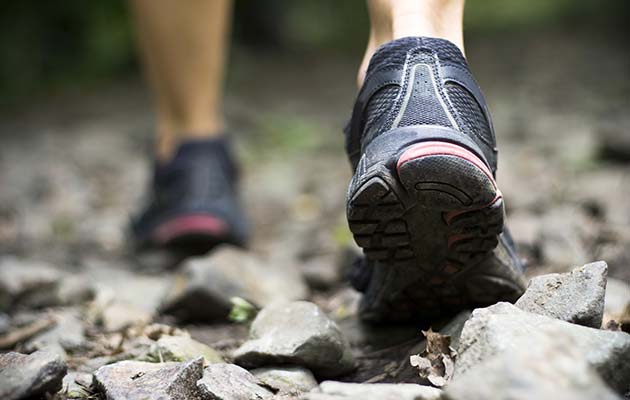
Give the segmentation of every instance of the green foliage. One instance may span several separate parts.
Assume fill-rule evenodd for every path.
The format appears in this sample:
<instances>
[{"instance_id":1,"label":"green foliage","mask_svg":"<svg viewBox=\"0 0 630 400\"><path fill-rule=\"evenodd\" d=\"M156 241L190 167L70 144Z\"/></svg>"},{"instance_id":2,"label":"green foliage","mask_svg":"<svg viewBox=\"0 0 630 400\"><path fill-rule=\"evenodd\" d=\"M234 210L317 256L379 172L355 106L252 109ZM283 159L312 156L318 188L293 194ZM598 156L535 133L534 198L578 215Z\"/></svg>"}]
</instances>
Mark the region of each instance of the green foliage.
<instances>
[{"instance_id":1,"label":"green foliage","mask_svg":"<svg viewBox=\"0 0 630 400\"><path fill-rule=\"evenodd\" d=\"M62 2L25 0L5 3L0 14L2 30L0 37L0 105L9 104L21 99L31 99L32 95L68 86L82 87L87 83L110 79L135 69L134 43L127 1L121 0L96 1L68 0ZM236 0L234 23L234 34L237 44L288 50L331 52L340 51L360 54L367 41L368 17L364 0ZM466 34L506 32L564 26L570 29L586 29L611 32L616 36L626 36L630 1L624 0L468 0L466 11ZM181 0L182 8L187 3Z\"/></svg>"},{"instance_id":2,"label":"green foliage","mask_svg":"<svg viewBox=\"0 0 630 400\"><path fill-rule=\"evenodd\" d=\"M291 115L283 113L267 113L261 115L256 122L256 129L257 135L255 139L258 149L273 149L276 154L281 154L296 153L314 150L323 144L321 132L324 128L315 120L296 115Z\"/></svg>"},{"instance_id":3,"label":"green foliage","mask_svg":"<svg viewBox=\"0 0 630 400\"><path fill-rule=\"evenodd\" d=\"M0 17L3 33L0 37L0 47L2 51L0 58L0 104L27 97L31 94L53 89L61 85L80 85L86 82L109 77L125 69L131 64L133 48L130 25L127 15L126 2L119 0L89 2L80 0L69 0L61 2L30 1L4 3Z\"/></svg>"},{"instance_id":4,"label":"green foliage","mask_svg":"<svg viewBox=\"0 0 630 400\"><path fill-rule=\"evenodd\" d=\"M583 0L579 1L567 0L467 0L466 4L465 23L466 32L474 34L487 32L492 33L499 31L511 32L542 28L564 28L578 24L581 28L603 26L609 29L623 25L628 16L628 2L624 0Z\"/></svg>"},{"instance_id":5,"label":"green foliage","mask_svg":"<svg viewBox=\"0 0 630 400\"><path fill-rule=\"evenodd\" d=\"M233 322L240 323L245 323L253 320L257 313L256 307L247 301L239 297L232 297L230 300L233 306L228 316L229 320Z\"/></svg>"},{"instance_id":6,"label":"green foliage","mask_svg":"<svg viewBox=\"0 0 630 400\"><path fill-rule=\"evenodd\" d=\"M349 229L347 221L344 221L337 224L334 228L332 236L336 244L341 247L350 245L352 243L353 239L352 233Z\"/></svg>"}]
</instances>

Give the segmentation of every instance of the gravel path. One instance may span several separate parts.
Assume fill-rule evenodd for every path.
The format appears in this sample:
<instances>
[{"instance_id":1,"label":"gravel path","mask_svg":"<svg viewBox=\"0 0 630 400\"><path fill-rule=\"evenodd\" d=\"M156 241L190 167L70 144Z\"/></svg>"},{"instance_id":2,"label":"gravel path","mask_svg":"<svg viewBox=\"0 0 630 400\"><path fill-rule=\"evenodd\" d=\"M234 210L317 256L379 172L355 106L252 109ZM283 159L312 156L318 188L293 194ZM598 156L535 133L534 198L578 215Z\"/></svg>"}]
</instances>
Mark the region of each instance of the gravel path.
<instances>
[{"instance_id":1,"label":"gravel path","mask_svg":"<svg viewBox=\"0 0 630 400\"><path fill-rule=\"evenodd\" d=\"M135 80L100 89L60 94L34 106L5 114L0 123L0 273L34 269L32 275L2 277L17 288L2 288L0 299L0 337L26 331L3 348L28 352L54 344L78 382L104 364L130 357L139 363L158 360L169 352L153 352L160 337L189 337L212 347L227 362L248 337L248 326L224 321L178 320L159 311L186 306L188 285L198 281L194 266L165 270L162 254L138 259L129 255L123 230L145 187L152 116L143 87ZM256 229L251 254L229 254L215 262L209 280L225 279L234 264L263 265L265 275L243 266L241 286L224 295L264 299L287 288L285 300L309 299L338 324L354 354L357 369L337 379L352 382L419 382L401 365L420 340L417 328L368 329L357 324L354 313L358 296L339 278L355 251L344 217L345 189L351 173L343 152L341 130L353 102L355 62L342 58L309 60L281 56L264 59L236 51L229 81L226 108L243 165L243 198ZM505 196L510 229L530 267L528 275L567 271L594 260L605 260L616 286L630 282L630 119L630 58L613 44L592 37L577 39L554 35L548 38L523 38L517 47L510 41L469 45L470 62L489 100L500 145L498 182ZM264 397L270 388L241 369L215 372L251 385ZM199 361L191 361L185 366L173 366L172 374L203 374L204 390L214 390ZM322 386L318 399L341 398L333 393L355 390L350 387ZM313 379L309 371L282 371L307 386ZM611 58L593 63L593 47ZM172 378L163 389L177 391L181 383ZM458 329L442 320L433 329ZM110 371L99 385L105 387L117 371ZM178 334L161 332L174 326L185 330ZM43 345L36 331L49 334ZM167 379L151 369L155 381ZM124 367L143 372L143 365ZM52 330L45 317L56 321ZM340 77L332 85L329 76ZM308 80L300 77L308 69Z\"/></svg>"}]
</instances>

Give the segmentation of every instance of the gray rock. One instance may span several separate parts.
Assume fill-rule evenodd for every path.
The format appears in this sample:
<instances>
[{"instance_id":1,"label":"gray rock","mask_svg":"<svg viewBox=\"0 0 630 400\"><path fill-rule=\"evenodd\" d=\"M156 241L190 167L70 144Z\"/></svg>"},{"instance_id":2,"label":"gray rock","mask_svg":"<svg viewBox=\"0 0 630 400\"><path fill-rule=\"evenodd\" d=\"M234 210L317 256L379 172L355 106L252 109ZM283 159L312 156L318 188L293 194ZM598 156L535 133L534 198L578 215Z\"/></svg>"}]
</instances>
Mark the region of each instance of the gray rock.
<instances>
[{"instance_id":1,"label":"gray rock","mask_svg":"<svg viewBox=\"0 0 630 400\"><path fill-rule=\"evenodd\" d=\"M92 374L83 372L71 371L63 379L62 384L63 388L62 389L67 399L88 399L90 395L88 388L91 386L92 378Z\"/></svg>"},{"instance_id":2,"label":"gray rock","mask_svg":"<svg viewBox=\"0 0 630 400\"><path fill-rule=\"evenodd\" d=\"M224 362L223 358L212 348L187 336L163 336L152 345L148 355L153 361L173 361L180 362L195 359L201 356L208 363L219 363Z\"/></svg>"},{"instance_id":3,"label":"gray rock","mask_svg":"<svg viewBox=\"0 0 630 400\"><path fill-rule=\"evenodd\" d=\"M374 384L346 383L331 381L326 381L321 383L318 389L313 391L305 396L305 400L411 400L439 400L442 393L441 389L415 384L403 383L405 384Z\"/></svg>"},{"instance_id":4,"label":"gray rock","mask_svg":"<svg viewBox=\"0 0 630 400\"><path fill-rule=\"evenodd\" d=\"M38 350L44 350L58 354L64 357L69 353L82 349L86 343L86 338L84 332L84 326L79 312L74 309L64 309L56 312L55 316L56 324L49 329L37 335L25 344L25 351L32 352Z\"/></svg>"},{"instance_id":5,"label":"gray rock","mask_svg":"<svg viewBox=\"0 0 630 400\"><path fill-rule=\"evenodd\" d=\"M318 386L318 384L313 375L309 370L298 366L279 366L277 367L272 367L260 368L250 371L252 374L266 385L275 389L281 394L294 395L309 391Z\"/></svg>"},{"instance_id":6,"label":"gray rock","mask_svg":"<svg viewBox=\"0 0 630 400\"><path fill-rule=\"evenodd\" d=\"M200 394L195 382L203 377L203 361L201 357L195 360L183 363L170 362L162 363L152 363L136 361L123 361L101 367L94 373L93 386L109 400L189 400L204 399Z\"/></svg>"},{"instance_id":7,"label":"gray rock","mask_svg":"<svg viewBox=\"0 0 630 400\"><path fill-rule=\"evenodd\" d=\"M556 343L548 342L537 346L515 348L506 353L501 353L484 361L452 381L446 388L446 398L452 400L528 400L532 399L543 400L615 400L619 398L602 380L570 343Z\"/></svg>"},{"instance_id":8,"label":"gray rock","mask_svg":"<svg viewBox=\"0 0 630 400\"><path fill-rule=\"evenodd\" d=\"M342 375L353 370L354 362L347 340L333 321L329 319L319 307L309 302L299 301L297 302L282 302L273 304L264 308L253 321L250 331L250 340L243 344L234 354L236 363L249 368L279 364L290 364L303 366L311 370L318 377L332 377Z\"/></svg>"},{"instance_id":9,"label":"gray rock","mask_svg":"<svg viewBox=\"0 0 630 400\"><path fill-rule=\"evenodd\" d=\"M52 305L56 302L56 289L62 275L57 269L50 265L42 262L22 260L14 257L4 257L0 259L0 310L8 310L20 306L36 308Z\"/></svg>"},{"instance_id":10,"label":"gray rock","mask_svg":"<svg viewBox=\"0 0 630 400\"><path fill-rule=\"evenodd\" d=\"M4 400L11 400L26 399L31 397L44 396L46 393L53 394L60 390L62 386L62 380L67 371L67 366L59 355L41 351L28 355L13 352L0 354L0 398Z\"/></svg>"},{"instance_id":11,"label":"gray rock","mask_svg":"<svg viewBox=\"0 0 630 400\"><path fill-rule=\"evenodd\" d=\"M300 267L303 278L309 287L316 290L327 290L338 284L342 279L340 271L335 262L334 255L327 254L325 255L311 258L303 262Z\"/></svg>"},{"instance_id":12,"label":"gray rock","mask_svg":"<svg viewBox=\"0 0 630 400\"><path fill-rule=\"evenodd\" d=\"M232 307L231 298L240 297L258 306L265 306L273 301L292 300L306 298L307 289L298 271L294 269L265 264L246 251L234 248L224 247L208 257L189 259L183 267L183 273L175 278L161 309L166 313L171 314L182 320L214 321L226 319Z\"/></svg>"},{"instance_id":13,"label":"gray rock","mask_svg":"<svg viewBox=\"0 0 630 400\"><path fill-rule=\"evenodd\" d=\"M101 356L88 359L84 362L77 366L77 372L89 373L90 375L101 367L120 361L120 359L115 356Z\"/></svg>"},{"instance_id":14,"label":"gray rock","mask_svg":"<svg viewBox=\"0 0 630 400\"><path fill-rule=\"evenodd\" d=\"M623 332L613 332L589 328L542 316L525 312L508 303L499 303L490 307L475 310L465 325L460 338L455 373L456 377L472 369L478 364L500 353L510 354L539 347L561 351L568 346L575 348L580 357L576 362L582 360L597 371L604 381L617 390L622 391L630 389L630 365L627 361L630 357L630 335Z\"/></svg>"},{"instance_id":15,"label":"gray rock","mask_svg":"<svg viewBox=\"0 0 630 400\"><path fill-rule=\"evenodd\" d=\"M604 310L604 295L606 291L606 279L608 267L604 261L592 262L570 272L559 274L550 274L538 276L531 279L525 293L518 300L515 305L525 311L581 325L597 328L601 327Z\"/></svg>"},{"instance_id":16,"label":"gray rock","mask_svg":"<svg viewBox=\"0 0 630 400\"><path fill-rule=\"evenodd\" d=\"M136 325L146 325L151 321L152 315L148 312L132 304L117 301L113 301L106 305L102 310L98 320L100 324L106 332L119 332Z\"/></svg>"},{"instance_id":17,"label":"gray rock","mask_svg":"<svg viewBox=\"0 0 630 400\"><path fill-rule=\"evenodd\" d=\"M114 302L126 305L151 316L155 314L173 280L173 274L167 271L151 275L137 273L135 265L131 264L116 262L110 259L104 260L88 258L82 261L85 269L84 273L93 281L96 288L96 297L94 302L95 314L99 314L105 307Z\"/></svg>"},{"instance_id":18,"label":"gray rock","mask_svg":"<svg viewBox=\"0 0 630 400\"><path fill-rule=\"evenodd\" d=\"M63 306L79 304L92 299L94 295L94 288L87 277L71 275L63 272L51 265L40 261L24 260L13 257L0 258L0 310L7 310L17 308L40 308L54 306Z\"/></svg>"},{"instance_id":19,"label":"gray rock","mask_svg":"<svg viewBox=\"0 0 630 400\"><path fill-rule=\"evenodd\" d=\"M604 298L606 289L607 267L606 262L600 261L585 265L570 272L561 274L550 274L534 277L530 282L525 294L514 305L525 311L581 325L597 328L601 327L604 310Z\"/></svg>"},{"instance_id":20,"label":"gray rock","mask_svg":"<svg viewBox=\"0 0 630 400\"><path fill-rule=\"evenodd\" d=\"M58 284L56 291L56 305L67 306L81 304L93 299L95 295L95 289L88 277L77 275L67 275Z\"/></svg>"},{"instance_id":21,"label":"gray rock","mask_svg":"<svg viewBox=\"0 0 630 400\"><path fill-rule=\"evenodd\" d=\"M233 364L218 363L209 365L204 371L202 379L197 382L197 386L199 389L203 399L224 400L264 400L273 398L273 393L265 387L263 383L246 370Z\"/></svg>"}]
</instances>

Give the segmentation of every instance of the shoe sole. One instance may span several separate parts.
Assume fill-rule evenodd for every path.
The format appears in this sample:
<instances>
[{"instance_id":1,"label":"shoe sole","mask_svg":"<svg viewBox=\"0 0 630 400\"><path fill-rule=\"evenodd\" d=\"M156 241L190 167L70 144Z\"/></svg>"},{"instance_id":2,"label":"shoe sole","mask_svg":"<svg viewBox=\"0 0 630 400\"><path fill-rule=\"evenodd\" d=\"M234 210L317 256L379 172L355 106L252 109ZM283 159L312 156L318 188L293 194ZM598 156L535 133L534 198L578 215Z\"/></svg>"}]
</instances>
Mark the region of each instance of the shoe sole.
<instances>
[{"instance_id":1,"label":"shoe sole","mask_svg":"<svg viewBox=\"0 0 630 400\"><path fill-rule=\"evenodd\" d=\"M349 196L347 214L350 228L358 245L362 247L367 258L386 268L376 272L381 274L379 287L368 288L361 311L363 319L398 321L402 320L434 318L472 306L489 304L501 300L515 300L522 290L519 284L511 281L508 271L502 276L482 266L496 248L504 225L504 209L502 196L490 171L481 159L463 147L447 142L429 141L411 145L401 151L399 156L381 163L364 175Z\"/></svg>"},{"instance_id":2,"label":"shoe sole","mask_svg":"<svg viewBox=\"0 0 630 400\"><path fill-rule=\"evenodd\" d=\"M203 255L214 249L218 245L229 241L228 234L229 229L226 224L222 220L210 215L202 214L190 214L176 217L165 222L156 228L152 238L152 242L157 244L157 246L168 249L178 254L185 254L190 256Z\"/></svg>"}]
</instances>

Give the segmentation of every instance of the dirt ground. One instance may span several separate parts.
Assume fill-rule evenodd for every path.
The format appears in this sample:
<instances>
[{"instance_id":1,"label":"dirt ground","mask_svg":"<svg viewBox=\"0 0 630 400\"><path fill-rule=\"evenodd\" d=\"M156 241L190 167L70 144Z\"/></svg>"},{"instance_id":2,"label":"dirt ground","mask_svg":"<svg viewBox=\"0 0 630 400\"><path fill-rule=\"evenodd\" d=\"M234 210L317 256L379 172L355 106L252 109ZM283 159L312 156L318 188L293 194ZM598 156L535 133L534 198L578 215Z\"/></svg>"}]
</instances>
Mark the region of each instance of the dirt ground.
<instances>
[{"instance_id":1,"label":"dirt ground","mask_svg":"<svg viewBox=\"0 0 630 400\"><path fill-rule=\"evenodd\" d=\"M467 52L493 113L500 149L498 180L506 199L509 226L533 274L550 271L565 271L587 262L602 259L609 263L609 276L630 282L630 82L628 49L592 35L551 34L470 43ZM131 292L148 293L169 279L171 272L145 273L127 251L124 229L147 184L152 116L149 99L141 83L132 79L111 86L58 95L3 116L0 122L0 253L45 260L74 273L87 270L101 283L129 282L117 292L128 297ZM345 192L351 173L343 152L341 128L348 118L355 91L355 76L358 59L285 54L266 55L234 51L226 102L229 124L243 163L243 200L256 228L252 251L291 268L300 268L306 261L334 254L351 241L344 218ZM236 324L187 326L195 338L219 348L231 348L246 336L246 327ZM364 350L364 367L353 380L366 380L383 368L385 358L376 349L394 345L377 338L380 345ZM347 293L342 284L325 291L313 290L312 299L334 313L345 300ZM352 341L356 346L370 342L365 337Z\"/></svg>"}]
</instances>

